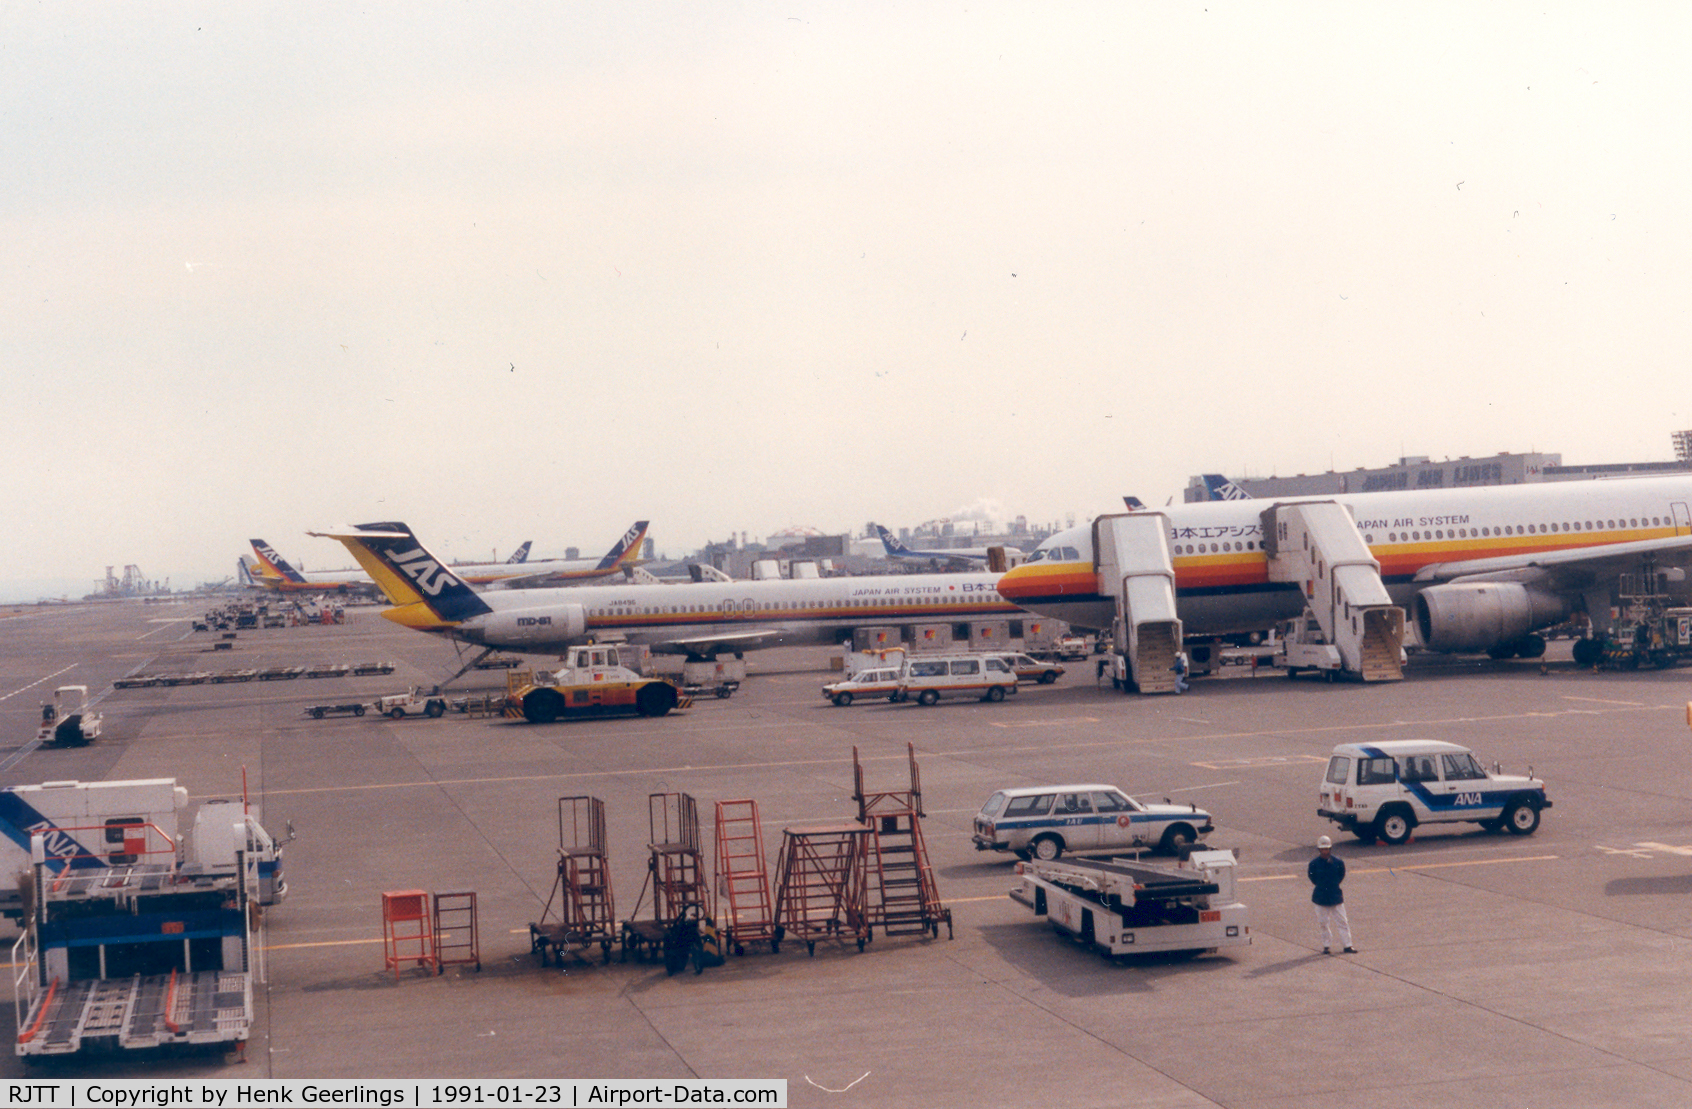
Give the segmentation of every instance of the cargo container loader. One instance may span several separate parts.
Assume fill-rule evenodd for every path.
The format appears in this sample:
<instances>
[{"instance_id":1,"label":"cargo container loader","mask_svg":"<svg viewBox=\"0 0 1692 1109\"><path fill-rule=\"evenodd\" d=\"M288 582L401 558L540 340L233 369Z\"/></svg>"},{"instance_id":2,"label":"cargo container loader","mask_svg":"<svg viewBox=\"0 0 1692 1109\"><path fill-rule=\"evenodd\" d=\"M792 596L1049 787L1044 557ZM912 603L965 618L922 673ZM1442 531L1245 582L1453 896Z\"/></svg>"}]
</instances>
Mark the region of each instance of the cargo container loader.
<instances>
[{"instance_id":1,"label":"cargo container loader","mask_svg":"<svg viewBox=\"0 0 1692 1109\"><path fill-rule=\"evenodd\" d=\"M1184 858L1175 866L1145 863L1130 858L1038 860L1017 863L1019 884L1010 891L1010 897L1048 919L1054 930L1113 957L1156 952L1204 953L1252 943L1247 907L1235 899L1236 860L1232 851L1198 848L1184 851Z\"/></svg>"}]
</instances>

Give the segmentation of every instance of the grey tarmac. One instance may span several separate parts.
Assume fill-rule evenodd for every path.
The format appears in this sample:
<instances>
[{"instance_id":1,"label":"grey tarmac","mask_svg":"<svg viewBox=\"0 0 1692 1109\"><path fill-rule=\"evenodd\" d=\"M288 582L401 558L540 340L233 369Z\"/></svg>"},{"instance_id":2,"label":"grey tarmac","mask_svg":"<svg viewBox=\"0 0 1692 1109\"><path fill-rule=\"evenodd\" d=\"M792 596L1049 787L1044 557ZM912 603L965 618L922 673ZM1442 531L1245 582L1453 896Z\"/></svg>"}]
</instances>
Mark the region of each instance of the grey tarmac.
<instances>
[{"instance_id":1,"label":"grey tarmac","mask_svg":"<svg viewBox=\"0 0 1692 1109\"><path fill-rule=\"evenodd\" d=\"M610 718L540 726L494 719L305 718L303 707L433 684L458 667L452 648L354 607L346 625L243 631L226 651L188 623L205 605L132 603L0 608L0 783L175 776L197 797L250 794L266 827L299 833L286 850L290 898L267 915L258 1021L243 1063L216 1056L83 1059L34 1067L0 1057L5 1076L313 1078L786 1078L791 1106L1092 1105L1266 1109L1323 1103L1377 1107L1682 1105L1692 1101L1692 784L1684 673L1577 671L1560 643L1547 663L1413 657L1404 682L1369 686L1285 680L1271 671L1195 681L1189 694L1136 699L1098 686L1082 663L1052 687L1026 687L1006 702L831 706L819 691L833 676L823 648L750 653L743 689L660 719ZM925 837L956 934L928 940L877 936L861 954L852 943L753 950L697 976L639 962L540 967L526 937L553 886L559 796L589 794L605 800L618 917L634 916L647 869L648 795L683 790L699 800L708 861L715 801L756 799L772 867L783 826L852 818L852 747L858 747L871 789L902 787L907 741L916 744L926 803ZM1237 850L1255 944L1225 956L1113 962L1062 939L1007 896L1013 862L972 849L969 820L995 787L1101 779L1146 798L1196 801L1217 815L1210 844ZM1401 847L1363 846L1315 817L1317 782L1333 744L1387 738L1445 739L1547 780L1554 803L1537 834L1521 838L1460 826L1430 830ZM477 892L483 968L390 972L383 964L381 893L406 889ZM1322 959L1303 868L1325 831L1349 866L1346 890L1358 955ZM393 659L393 675L111 690L130 672L349 663ZM104 694L105 736L87 749L29 749L40 700L73 680ZM502 688L499 672L469 678L458 690Z\"/></svg>"}]
</instances>

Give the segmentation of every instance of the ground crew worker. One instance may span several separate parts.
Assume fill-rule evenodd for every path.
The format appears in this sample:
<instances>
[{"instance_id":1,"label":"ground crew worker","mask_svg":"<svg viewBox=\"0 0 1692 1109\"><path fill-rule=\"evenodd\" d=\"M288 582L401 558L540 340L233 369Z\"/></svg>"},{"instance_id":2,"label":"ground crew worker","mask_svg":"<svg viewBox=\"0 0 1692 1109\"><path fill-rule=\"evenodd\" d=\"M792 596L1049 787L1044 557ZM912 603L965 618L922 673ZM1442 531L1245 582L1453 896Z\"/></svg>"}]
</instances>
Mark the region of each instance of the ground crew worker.
<instances>
[{"instance_id":1,"label":"ground crew worker","mask_svg":"<svg viewBox=\"0 0 1692 1109\"><path fill-rule=\"evenodd\" d=\"M1324 834L1317 842L1318 856L1308 863L1307 874L1313 886L1312 901L1316 907L1316 915L1324 955L1331 955L1334 930L1344 953L1354 953L1342 888L1346 868L1343 860L1332 855L1332 840Z\"/></svg>"}]
</instances>

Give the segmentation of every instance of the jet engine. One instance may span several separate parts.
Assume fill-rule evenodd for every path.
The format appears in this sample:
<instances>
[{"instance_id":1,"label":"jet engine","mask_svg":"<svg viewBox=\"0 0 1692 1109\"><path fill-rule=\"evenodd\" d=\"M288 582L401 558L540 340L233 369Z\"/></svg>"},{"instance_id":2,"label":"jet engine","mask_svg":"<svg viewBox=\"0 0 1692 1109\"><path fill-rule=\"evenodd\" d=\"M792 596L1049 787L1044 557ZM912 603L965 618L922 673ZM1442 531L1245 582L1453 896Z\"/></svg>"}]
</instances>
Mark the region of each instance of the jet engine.
<instances>
[{"instance_id":1,"label":"jet engine","mask_svg":"<svg viewBox=\"0 0 1692 1109\"><path fill-rule=\"evenodd\" d=\"M474 638L487 645L498 647L536 647L556 644L560 645L585 635L586 622L583 607L579 604L565 604L534 608L502 610L487 614L474 622Z\"/></svg>"},{"instance_id":2,"label":"jet engine","mask_svg":"<svg viewBox=\"0 0 1692 1109\"><path fill-rule=\"evenodd\" d=\"M1486 652L1519 639L1536 629L1566 620L1572 610L1565 598L1515 582L1467 582L1430 587L1417 594L1414 601L1415 622L1425 648L1443 652Z\"/></svg>"}]
</instances>

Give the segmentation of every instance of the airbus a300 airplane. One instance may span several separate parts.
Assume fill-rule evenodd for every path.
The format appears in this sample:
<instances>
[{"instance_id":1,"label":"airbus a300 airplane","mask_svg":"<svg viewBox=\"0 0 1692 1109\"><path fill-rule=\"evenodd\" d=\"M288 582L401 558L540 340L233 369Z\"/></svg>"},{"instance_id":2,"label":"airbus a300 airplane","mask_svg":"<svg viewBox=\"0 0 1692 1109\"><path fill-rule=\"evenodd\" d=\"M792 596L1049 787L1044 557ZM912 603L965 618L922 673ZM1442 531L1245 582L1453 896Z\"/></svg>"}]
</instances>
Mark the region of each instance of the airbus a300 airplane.
<instances>
[{"instance_id":1,"label":"airbus a300 airplane","mask_svg":"<svg viewBox=\"0 0 1692 1109\"><path fill-rule=\"evenodd\" d=\"M458 564L454 572L473 585L519 588L565 584L607 577L640 563L639 552L650 522L642 520L635 523L602 558L525 561L530 545L527 541L506 562ZM250 540L259 560L253 578L256 585L285 592L344 592L355 589L376 590L376 583L362 571L299 572L261 539Z\"/></svg>"},{"instance_id":2,"label":"airbus a300 airplane","mask_svg":"<svg viewBox=\"0 0 1692 1109\"><path fill-rule=\"evenodd\" d=\"M1299 584L1269 581L1260 514L1279 503L1335 501L1349 510L1394 603L1407 607L1423 646L1434 651L1534 655L1545 647L1537 632L1582 610L1607 615L1619 574L1680 568L1692 562L1692 477L1679 476L1292 498L1204 502L1166 507L1179 615L1187 636L1256 632L1300 615L1305 602ZM998 590L1009 601L1083 628L1109 628L1115 615L1113 598L1100 592L1095 573L1091 524L1056 533L999 580Z\"/></svg>"},{"instance_id":3,"label":"airbus a300 airplane","mask_svg":"<svg viewBox=\"0 0 1692 1109\"><path fill-rule=\"evenodd\" d=\"M611 632L663 652L702 656L786 644L838 643L859 627L974 620L1023 614L994 591L995 575L979 573L655 584L589 585L569 588L475 593L463 577L424 548L403 523L381 523L312 534L341 540L394 604L382 616L401 625L487 648L546 653Z\"/></svg>"}]
</instances>

